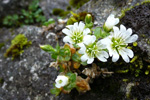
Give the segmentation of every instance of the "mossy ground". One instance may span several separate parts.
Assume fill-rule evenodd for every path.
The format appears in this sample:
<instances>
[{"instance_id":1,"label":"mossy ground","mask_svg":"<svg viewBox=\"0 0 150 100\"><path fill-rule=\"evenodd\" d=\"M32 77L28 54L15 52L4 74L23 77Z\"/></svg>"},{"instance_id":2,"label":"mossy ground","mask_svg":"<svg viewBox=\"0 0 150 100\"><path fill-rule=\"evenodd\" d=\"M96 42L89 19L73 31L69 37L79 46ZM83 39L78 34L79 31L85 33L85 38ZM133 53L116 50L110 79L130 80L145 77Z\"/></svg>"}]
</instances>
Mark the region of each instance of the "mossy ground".
<instances>
[{"instance_id":1,"label":"mossy ground","mask_svg":"<svg viewBox=\"0 0 150 100\"><path fill-rule=\"evenodd\" d=\"M26 48L30 46L32 44L30 40L29 42L28 40L25 36L24 34L18 34L11 42L11 46L7 49L5 54L3 55L6 57L10 56L11 54L12 58L13 59L18 56L25 51L23 50L26 46Z\"/></svg>"}]
</instances>

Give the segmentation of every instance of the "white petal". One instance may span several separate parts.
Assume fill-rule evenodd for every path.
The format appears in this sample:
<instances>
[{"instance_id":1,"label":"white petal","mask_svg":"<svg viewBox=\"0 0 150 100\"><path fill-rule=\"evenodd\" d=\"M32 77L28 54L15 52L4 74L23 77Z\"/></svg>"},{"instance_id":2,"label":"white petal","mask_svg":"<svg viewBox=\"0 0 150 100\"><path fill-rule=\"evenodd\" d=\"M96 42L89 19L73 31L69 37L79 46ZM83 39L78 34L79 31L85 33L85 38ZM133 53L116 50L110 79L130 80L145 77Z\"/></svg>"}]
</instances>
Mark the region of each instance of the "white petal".
<instances>
[{"instance_id":1,"label":"white petal","mask_svg":"<svg viewBox=\"0 0 150 100\"><path fill-rule=\"evenodd\" d=\"M85 45L83 43L79 43L78 45L80 48L78 52L78 53L83 54L85 53L86 49Z\"/></svg>"},{"instance_id":2,"label":"white petal","mask_svg":"<svg viewBox=\"0 0 150 100\"><path fill-rule=\"evenodd\" d=\"M118 55L117 51L113 51L112 53L113 57L112 55L112 61L115 62L119 59L119 53Z\"/></svg>"},{"instance_id":3,"label":"white petal","mask_svg":"<svg viewBox=\"0 0 150 100\"><path fill-rule=\"evenodd\" d=\"M87 34L92 32L89 30L91 29L87 28L83 30L83 35L87 35Z\"/></svg>"},{"instance_id":4,"label":"white petal","mask_svg":"<svg viewBox=\"0 0 150 100\"><path fill-rule=\"evenodd\" d=\"M79 31L78 28L79 28L78 23L77 21L76 24L75 22L73 27L74 31Z\"/></svg>"},{"instance_id":5,"label":"white petal","mask_svg":"<svg viewBox=\"0 0 150 100\"><path fill-rule=\"evenodd\" d=\"M103 62L107 62L107 59L103 57L99 56L101 57L97 57L99 60Z\"/></svg>"},{"instance_id":6,"label":"white petal","mask_svg":"<svg viewBox=\"0 0 150 100\"><path fill-rule=\"evenodd\" d=\"M73 30L73 25L66 25L68 26L65 26L71 30Z\"/></svg>"},{"instance_id":7,"label":"white petal","mask_svg":"<svg viewBox=\"0 0 150 100\"><path fill-rule=\"evenodd\" d=\"M132 33L132 29L131 28L127 29L127 31L123 34L123 38L126 39L130 37Z\"/></svg>"},{"instance_id":8,"label":"white petal","mask_svg":"<svg viewBox=\"0 0 150 100\"><path fill-rule=\"evenodd\" d=\"M114 25L117 25L119 22L119 18L116 18L115 21Z\"/></svg>"},{"instance_id":9,"label":"white petal","mask_svg":"<svg viewBox=\"0 0 150 100\"><path fill-rule=\"evenodd\" d=\"M68 41L70 44L74 44L73 43L72 39L68 36L66 36L63 38L63 42L67 43Z\"/></svg>"},{"instance_id":10,"label":"white petal","mask_svg":"<svg viewBox=\"0 0 150 100\"><path fill-rule=\"evenodd\" d=\"M109 56L107 52L105 51L101 51L102 55L106 58L110 57Z\"/></svg>"},{"instance_id":11,"label":"white petal","mask_svg":"<svg viewBox=\"0 0 150 100\"><path fill-rule=\"evenodd\" d=\"M69 36L71 36L71 34L70 30L69 30L65 28L65 29L62 30L63 33Z\"/></svg>"},{"instance_id":12,"label":"white petal","mask_svg":"<svg viewBox=\"0 0 150 100\"><path fill-rule=\"evenodd\" d=\"M61 88L61 85L60 84L56 84L55 85L57 88Z\"/></svg>"},{"instance_id":13,"label":"white petal","mask_svg":"<svg viewBox=\"0 0 150 100\"><path fill-rule=\"evenodd\" d=\"M80 21L79 26L80 31L84 31L83 30L85 26L85 25L82 21L81 23Z\"/></svg>"},{"instance_id":14,"label":"white petal","mask_svg":"<svg viewBox=\"0 0 150 100\"><path fill-rule=\"evenodd\" d=\"M126 43L132 43L134 42L138 39L138 35L135 34L125 40Z\"/></svg>"},{"instance_id":15,"label":"white petal","mask_svg":"<svg viewBox=\"0 0 150 100\"><path fill-rule=\"evenodd\" d=\"M86 35L85 37L84 35L83 42L84 43L87 45L91 44L95 42L96 38L93 34L92 36L90 35Z\"/></svg>"},{"instance_id":16,"label":"white petal","mask_svg":"<svg viewBox=\"0 0 150 100\"><path fill-rule=\"evenodd\" d=\"M134 54L132 50L125 48L124 50L130 58L133 58Z\"/></svg>"},{"instance_id":17,"label":"white petal","mask_svg":"<svg viewBox=\"0 0 150 100\"><path fill-rule=\"evenodd\" d=\"M91 64L94 60L94 58L92 57L90 58L88 58L87 64Z\"/></svg>"},{"instance_id":18,"label":"white petal","mask_svg":"<svg viewBox=\"0 0 150 100\"><path fill-rule=\"evenodd\" d=\"M88 59L88 57L85 53L82 57L81 55L81 61L84 62Z\"/></svg>"},{"instance_id":19,"label":"white petal","mask_svg":"<svg viewBox=\"0 0 150 100\"><path fill-rule=\"evenodd\" d=\"M119 51L119 52L125 62L129 63L130 59L129 61L129 57L128 57L126 52L122 50Z\"/></svg>"},{"instance_id":20,"label":"white petal","mask_svg":"<svg viewBox=\"0 0 150 100\"><path fill-rule=\"evenodd\" d=\"M112 13L107 19L105 23L105 27L109 28L107 29L112 29L113 27L114 26L119 23L119 19L117 18L115 18L115 17Z\"/></svg>"},{"instance_id":21,"label":"white petal","mask_svg":"<svg viewBox=\"0 0 150 100\"><path fill-rule=\"evenodd\" d=\"M116 39L119 35L120 33L120 32L118 27L114 26L113 29L114 30L113 34Z\"/></svg>"},{"instance_id":22,"label":"white petal","mask_svg":"<svg viewBox=\"0 0 150 100\"><path fill-rule=\"evenodd\" d=\"M108 37L105 38L98 41L98 45L100 43L107 45L109 45L111 43L111 39Z\"/></svg>"},{"instance_id":23,"label":"white petal","mask_svg":"<svg viewBox=\"0 0 150 100\"><path fill-rule=\"evenodd\" d=\"M126 27L125 26L121 24L120 27L120 29L121 33L125 33L126 31Z\"/></svg>"},{"instance_id":24,"label":"white petal","mask_svg":"<svg viewBox=\"0 0 150 100\"><path fill-rule=\"evenodd\" d=\"M108 58L108 53L105 51L101 51L100 54L96 55L96 56L100 61L105 62L108 60L105 58Z\"/></svg>"},{"instance_id":25,"label":"white petal","mask_svg":"<svg viewBox=\"0 0 150 100\"><path fill-rule=\"evenodd\" d=\"M103 40L99 40L96 44L99 49L106 49L107 47L106 46L108 45L105 45L111 42L108 40L107 40L104 45L104 41L106 40L101 39ZM107 42L107 43L106 44L106 42Z\"/></svg>"}]
</instances>

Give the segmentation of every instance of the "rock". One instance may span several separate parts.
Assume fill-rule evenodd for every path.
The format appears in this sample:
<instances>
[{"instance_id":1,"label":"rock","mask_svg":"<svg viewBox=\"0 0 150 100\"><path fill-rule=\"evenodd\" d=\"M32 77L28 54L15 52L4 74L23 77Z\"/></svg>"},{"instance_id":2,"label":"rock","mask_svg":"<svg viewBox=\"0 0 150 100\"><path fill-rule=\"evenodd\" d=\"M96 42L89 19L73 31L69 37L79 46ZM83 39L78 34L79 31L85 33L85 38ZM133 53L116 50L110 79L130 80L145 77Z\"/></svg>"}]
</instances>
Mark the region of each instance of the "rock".
<instances>
[{"instance_id":1,"label":"rock","mask_svg":"<svg viewBox=\"0 0 150 100\"><path fill-rule=\"evenodd\" d=\"M16 0L0 0L0 18L1 18L7 15L19 13L21 9L22 8L26 8L29 4L29 3L33 1L34 0L18 0L20 1Z\"/></svg>"},{"instance_id":2,"label":"rock","mask_svg":"<svg viewBox=\"0 0 150 100\"><path fill-rule=\"evenodd\" d=\"M47 34L41 34L42 29L38 27L32 26L24 26L24 27L13 30L13 31L9 29L4 28L0 29L1 36L0 41L5 43L5 46L2 47L0 53L0 58L1 62L0 67L0 76L4 81L0 86L0 100L27 100L54 100L55 96L52 96L49 92L50 90L53 86L54 81L57 75L57 70L54 68L50 68L49 66L51 61L53 61L48 53L45 52L40 49L39 44L50 44L55 47L56 42L55 37L56 33L50 34L47 38ZM19 33L25 34L25 35L28 39L32 41L32 46L27 49L25 49L23 54L18 58L13 59L12 61L11 58L4 58L4 54L6 50L10 45L10 41ZM53 97L54 99L50 99ZM11 34L14 33L14 35Z\"/></svg>"},{"instance_id":3,"label":"rock","mask_svg":"<svg viewBox=\"0 0 150 100\"><path fill-rule=\"evenodd\" d=\"M53 17L52 12L54 8L59 8L65 10L66 10L66 9L69 4L69 0L62 0L64 1L60 0L41 0L40 2L40 6L42 9L44 13L44 14L46 17L48 19L52 17Z\"/></svg>"},{"instance_id":4,"label":"rock","mask_svg":"<svg viewBox=\"0 0 150 100\"><path fill-rule=\"evenodd\" d=\"M102 26L105 21L107 18L111 13L117 15L118 17L121 13L121 10L125 8L129 7L138 3L142 2L144 0L122 0L124 1L116 0L90 0L89 2L85 4L80 8L76 11L79 12L85 11L90 12L94 15L95 19L98 23L98 25Z\"/></svg>"}]
</instances>

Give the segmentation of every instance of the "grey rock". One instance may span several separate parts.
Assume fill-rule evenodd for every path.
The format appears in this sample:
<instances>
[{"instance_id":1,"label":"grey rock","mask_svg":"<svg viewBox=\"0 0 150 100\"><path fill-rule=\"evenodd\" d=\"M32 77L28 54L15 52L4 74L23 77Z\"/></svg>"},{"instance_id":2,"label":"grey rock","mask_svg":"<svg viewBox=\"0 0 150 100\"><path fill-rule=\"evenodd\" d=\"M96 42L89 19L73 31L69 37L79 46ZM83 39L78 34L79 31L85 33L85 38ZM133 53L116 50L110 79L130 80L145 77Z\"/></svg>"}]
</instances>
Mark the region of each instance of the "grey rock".
<instances>
[{"instance_id":1,"label":"grey rock","mask_svg":"<svg viewBox=\"0 0 150 100\"><path fill-rule=\"evenodd\" d=\"M11 35L12 31L4 28L0 29L1 35L0 42L5 42L5 47L1 48L0 55L1 62L0 67L0 76L4 81L0 86L0 100L49 100L55 100L55 96L51 95L49 91L53 86L54 81L57 75L57 70L54 68L50 68L49 66L51 61L53 61L48 53L45 52L40 49L39 44L50 44L54 47L56 43L55 36L57 34L50 35L46 39L47 34L43 34L41 33L42 29L38 27L32 26L26 26L13 30L14 34L15 35ZM27 49L25 49L23 54L18 58L11 60L11 58L4 58L3 54L4 54L6 50L10 45L10 41L19 33L25 34L25 35L28 39L32 41L32 46ZM53 98L53 99L50 98L54 97Z\"/></svg>"},{"instance_id":2,"label":"grey rock","mask_svg":"<svg viewBox=\"0 0 150 100\"><path fill-rule=\"evenodd\" d=\"M85 4L80 8L76 11L79 12L85 11L90 12L94 15L95 19L98 23L98 25L102 26L105 21L110 14L113 14L117 16L117 17L120 16L121 12L121 10L127 8L143 1L144 0L90 0L89 2Z\"/></svg>"},{"instance_id":3,"label":"grey rock","mask_svg":"<svg viewBox=\"0 0 150 100\"><path fill-rule=\"evenodd\" d=\"M40 7L41 7L43 11L45 16L46 16L47 19L51 18L53 15L52 14L52 10L55 8L59 8L65 10L67 9L65 8L69 5L69 1L68 3L69 0L41 0L40 3Z\"/></svg>"},{"instance_id":4,"label":"grey rock","mask_svg":"<svg viewBox=\"0 0 150 100\"><path fill-rule=\"evenodd\" d=\"M26 8L30 3L31 2L34 0L0 0L0 18L5 16L8 15L18 13L20 12L21 8Z\"/></svg>"}]
</instances>

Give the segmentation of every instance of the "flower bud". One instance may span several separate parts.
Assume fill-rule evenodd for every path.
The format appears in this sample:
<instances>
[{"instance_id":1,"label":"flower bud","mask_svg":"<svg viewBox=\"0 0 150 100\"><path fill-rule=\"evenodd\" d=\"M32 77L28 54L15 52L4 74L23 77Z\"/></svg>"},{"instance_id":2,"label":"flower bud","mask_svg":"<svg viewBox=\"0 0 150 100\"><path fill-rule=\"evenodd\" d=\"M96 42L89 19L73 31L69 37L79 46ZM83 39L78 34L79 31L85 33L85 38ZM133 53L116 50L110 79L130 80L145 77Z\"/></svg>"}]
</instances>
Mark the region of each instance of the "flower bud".
<instances>
[{"instance_id":1,"label":"flower bud","mask_svg":"<svg viewBox=\"0 0 150 100\"><path fill-rule=\"evenodd\" d=\"M113 27L114 26L118 24L119 22L119 18L115 18L115 17L112 13L107 19L103 27L106 32L110 32Z\"/></svg>"},{"instance_id":2,"label":"flower bud","mask_svg":"<svg viewBox=\"0 0 150 100\"><path fill-rule=\"evenodd\" d=\"M87 14L85 18L85 20L86 24L90 24L92 22L92 18L91 14Z\"/></svg>"}]
</instances>

